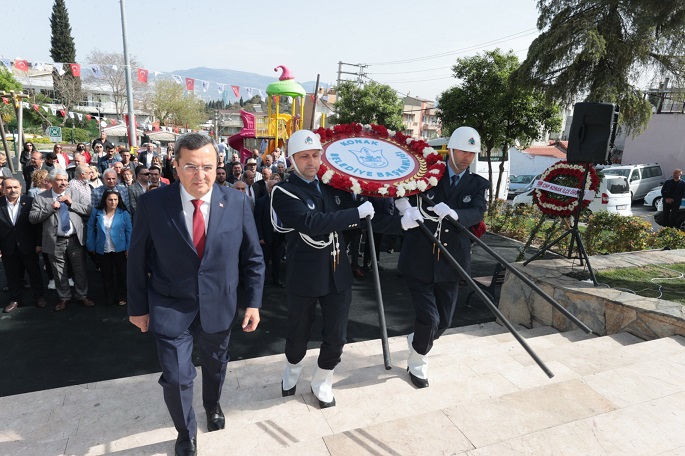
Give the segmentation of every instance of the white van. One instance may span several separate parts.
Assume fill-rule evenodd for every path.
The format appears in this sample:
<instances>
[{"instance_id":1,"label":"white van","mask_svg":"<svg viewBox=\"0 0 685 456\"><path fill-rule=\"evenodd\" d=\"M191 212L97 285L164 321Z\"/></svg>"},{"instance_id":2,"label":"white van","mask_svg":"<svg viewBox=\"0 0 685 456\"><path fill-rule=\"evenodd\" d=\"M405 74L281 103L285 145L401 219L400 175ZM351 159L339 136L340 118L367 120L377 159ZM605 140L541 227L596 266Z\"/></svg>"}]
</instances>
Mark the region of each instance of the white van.
<instances>
[{"instance_id":1,"label":"white van","mask_svg":"<svg viewBox=\"0 0 685 456\"><path fill-rule=\"evenodd\" d=\"M592 213L603 211L614 213L625 216L632 216L631 204L630 189L627 178L617 175L605 175L600 184L599 191L596 192L594 200L589 204L588 208ZM512 204L515 206L525 204L533 204L533 189L528 191L515 197Z\"/></svg>"},{"instance_id":2,"label":"white van","mask_svg":"<svg viewBox=\"0 0 685 456\"><path fill-rule=\"evenodd\" d=\"M602 169L601 173L605 175L620 175L626 177L630 185L630 191L632 196L632 200L636 200L643 199L651 189L664 183L666 179L663 173L662 166L656 163L650 164L624 165L613 165Z\"/></svg>"}]
</instances>

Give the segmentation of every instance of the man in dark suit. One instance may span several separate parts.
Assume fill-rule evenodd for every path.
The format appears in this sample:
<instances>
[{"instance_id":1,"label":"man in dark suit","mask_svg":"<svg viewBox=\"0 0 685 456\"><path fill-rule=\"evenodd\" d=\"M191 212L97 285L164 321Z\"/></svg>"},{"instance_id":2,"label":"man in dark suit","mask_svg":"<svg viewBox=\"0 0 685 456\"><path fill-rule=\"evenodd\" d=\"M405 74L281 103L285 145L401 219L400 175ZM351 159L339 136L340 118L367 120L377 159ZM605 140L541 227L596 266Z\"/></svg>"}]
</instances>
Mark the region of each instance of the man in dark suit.
<instances>
[{"instance_id":1,"label":"man in dark suit","mask_svg":"<svg viewBox=\"0 0 685 456\"><path fill-rule=\"evenodd\" d=\"M407 232L400 255L398 268L404 276L411 295L416 315L414 332L408 336L409 351L408 369L412 383L418 388L428 387L427 368L427 355L435 341L450 325L457 300L459 273L446 261L439 258L439 252L420 230L414 229ZM395 204L401 213L419 211L427 227L440 241L449 252L468 273L470 272L471 254L470 238L447 223L440 223L447 214L467 228L483 220L486 207L485 190L490 187L487 180L469 171L469 166L480 150L480 137L474 128L460 127L454 131L448 143L449 157L447 169L437 186L425 192L436 205L432 207L426 207L419 196L411 197L413 206L405 199L396 200Z\"/></svg>"},{"instance_id":2,"label":"man in dark suit","mask_svg":"<svg viewBox=\"0 0 685 456\"><path fill-rule=\"evenodd\" d=\"M44 291L42 277L39 266L38 255L41 250L41 226L30 223L28 216L31 208L33 199L27 196L21 196L21 183L15 178L6 178L2 184L4 196L0 197L0 250L7 280L10 296L10 301L3 311L9 313L21 305L22 287L25 271L28 277L38 307L45 307L47 303L44 297Z\"/></svg>"},{"instance_id":3,"label":"man in dark suit","mask_svg":"<svg viewBox=\"0 0 685 456\"><path fill-rule=\"evenodd\" d=\"M280 266L282 249L285 236L274 228L272 222L272 211L270 203L270 195L273 187L278 182L271 180L266 182L267 194L258 199L255 204L254 213L258 234L260 244L263 250L265 265L269 270L272 284L283 289L284 285L280 279Z\"/></svg>"},{"instance_id":4,"label":"man in dark suit","mask_svg":"<svg viewBox=\"0 0 685 456\"><path fill-rule=\"evenodd\" d=\"M44 169L44 165L43 154L38 151L33 151L30 156L30 160L29 165L24 167L23 171L23 175L26 187L25 192L27 194L32 185L32 174L35 170Z\"/></svg>"},{"instance_id":5,"label":"man in dark suit","mask_svg":"<svg viewBox=\"0 0 685 456\"><path fill-rule=\"evenodd\" d=\"M282 226L275 225L276 230L287 233L287 261L286 284L288 307L288 331L285 350L287 360L281 386L283 396L293 395L302 369L302 360L305 355L311 334L317 303L321 306L323 319L322 341L316 369L311 379L311 388L319 403L320 409L336 405L332 389L333 370L340 361L346 338L348 317L351 300L352 275L342 231L359 227L361 218L374 215L373 205L367 201L356 207L350 195L319 182L317 174L321 164L321 144L317 135L307 130L299 130L292 135L289 141L288 153L295 168L288 181L276 185L272 191L273 208Z\"/></svg>"},{"instance_id":6,"label":"man in dark suit","mask_svg":"<svg viewBox=\"0 0 685 456\"><path fill-rule=\"evenodd\" d=\"M681 180L682 170L680 169L675 169L672 174L672 178L666 181L662 187L661 193L663 198L663 214L664 226L669 227L676 227L681 204L684 196L685 196L685 181Z\"/></svg>"},{"instance_id":7,"label":"man in dark suit","mask_svg":"<svg viewBox=\"0 0 685 456\"><path fill-rule=\"evenodd\" d=\"M230 188L214 185L218 160L218 151L212 139L205 135L190 133L177 140L175 164L180 181L139 196L128 257L128 301L130 321L144 332L149 330L155 337L162 373L159 382L163 388L165 401L178 434L175 449L177 455L196 455L197 424L193 407L193 382L196 372L192 361L193 343L198 345L203 384L202 396L209 431L224 429L225 421L219 402L229 356L228 347L231 330L237 311L237 291L239 270L245 285L245 301L247 306L241 328L247 332L255 330L259 322L263 285L264 265L252 211L245 195Z\"/></svg>"}]
</instances>

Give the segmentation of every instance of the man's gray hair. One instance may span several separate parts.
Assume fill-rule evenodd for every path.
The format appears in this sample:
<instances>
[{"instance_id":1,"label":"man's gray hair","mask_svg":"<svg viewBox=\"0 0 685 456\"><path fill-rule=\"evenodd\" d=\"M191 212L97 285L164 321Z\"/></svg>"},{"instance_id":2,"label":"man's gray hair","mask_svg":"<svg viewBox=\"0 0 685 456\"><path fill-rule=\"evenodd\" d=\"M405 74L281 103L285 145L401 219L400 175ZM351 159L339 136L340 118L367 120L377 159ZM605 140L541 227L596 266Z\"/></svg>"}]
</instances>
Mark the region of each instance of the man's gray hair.
<instances>
[{"instance_id":1,"label":"man's gray hair","mask_svg":"<svg viewBox=\"0 0 685 456\"><path fill-rule=\"evenodd\" d=\"M49 176L49 177L51 181L55 180L58 176L64 176L68 178L68 174L65 170L61 168L55 167L54 169L50 171Z\"/></svg>"},{"instance_id":2,"label":"man's gray hair","mask_svg":"<svg viewBox=\"0 0 685 456\"><path fill-rule=\"evenodd\" d=\"M110 168L105 169L102 173L103 178L105 175L110 173L115 175L116 177L117 173L116 170L114 168L110 167Z\"/></svg>"},{"instance_id":3,"label":"man's gray hair","mask_svg":"<svg viewBox=\"0 0 685 456\"><path fill-rule=\"evenodd\" d=\"M89 166L84 164L80 165L78 165L75 169L76 175L78 175L89 174L90 172L91 171Z\"/></svg>"}]
</instances>

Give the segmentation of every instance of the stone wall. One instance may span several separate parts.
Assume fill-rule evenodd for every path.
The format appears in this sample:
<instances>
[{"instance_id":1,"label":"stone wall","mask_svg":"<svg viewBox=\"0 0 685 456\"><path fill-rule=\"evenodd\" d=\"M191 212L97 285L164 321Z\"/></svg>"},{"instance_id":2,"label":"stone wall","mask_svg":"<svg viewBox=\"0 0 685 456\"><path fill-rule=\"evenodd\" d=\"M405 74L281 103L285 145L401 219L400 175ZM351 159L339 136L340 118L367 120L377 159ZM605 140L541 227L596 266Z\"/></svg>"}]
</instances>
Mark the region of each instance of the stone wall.
<instances>
[{"instance_id":1,"label":"stone wall","mask_svg":"<svg viewBox=\"0 0 685 456\"><path fill-rule=\"evenodd\" d=\"M685 336L685 314L683 305L665 300L642 297L634 294L600 286L596 287L589 281L579 281L565 275L573 271L581 271L585 268L578 265L578 260L558 259L554 260L536 260L525 266L521 263L512 263L518 270L597 334L606 335L622 332L627 332L646 340L677 335ZM509 270L501 291L499 309L510 322L530 328L538 326L551 326L563 332L578 329L574 324ZM591 257L590 262L594 271L605 269L685 262L685 250L656 251L652 250Z\"/></svg>"}]
</instances>

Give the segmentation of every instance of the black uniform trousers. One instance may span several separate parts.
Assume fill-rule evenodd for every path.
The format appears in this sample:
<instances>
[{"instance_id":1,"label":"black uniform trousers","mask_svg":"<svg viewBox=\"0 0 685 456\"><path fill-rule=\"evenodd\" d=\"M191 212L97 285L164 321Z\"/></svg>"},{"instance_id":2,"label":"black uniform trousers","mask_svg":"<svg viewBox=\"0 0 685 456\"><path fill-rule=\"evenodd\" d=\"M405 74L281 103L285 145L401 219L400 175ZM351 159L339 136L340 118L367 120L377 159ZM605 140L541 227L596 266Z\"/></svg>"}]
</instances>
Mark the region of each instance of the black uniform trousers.
<instances>
[{"instance_id":1,"label":"black uniform trousers","mask_svg":"<svg viewBox=\"0 0 685 456\"><path fill-rule=\"evenodd\" d=\"M108 252L103 255L95 254L97 261L101 268L105 298L106 305L114 304L116 302L126 301L127 291L126 286L127 262L125 250L120 252Z\"/></svg>"},{"instance_id":2,"label":"black uniform trousers","mask_svg":"<svg viewBox=\"0 0 685 456\"><path fill-rule=\"evenodd\" d=\"M283 245L285 241L285 236L280 233L273 233L271 240L262 245L264 260L266 266L269 271L271 278L273 284L280 282L280 265L283 252Z\"/></svg>"},{"instance_id":3,"label":"black uniform trousers","mask_svg":"<svg viewBox=\"0 0 685 456\"><path fill-rule=\"evenodd\" d=\"M408 276L404 276L411 295L416 315L415 328L412 346L417 353L425 355L431 350L434 340L438 339L451 324L457 301L458 293L458 282L424 282Z\"/></svg>"},{"instance_id":4,"label":"black uniform trousers","mask_svg":"<svg viewBox=\"0 0 685 456\"><path fill-rule=\"evenodd\" d=\"M38 256L36 253L22 254L17 245L11 255L6 254L2 256L2 261L6 276L11 301L21 302L24 277L25 271L28 276L34 297L37 299L43 297L44 293L42 276L39 265Z\"/></svg>"},{"instance_id":5,"label":"black uniform trousers","mask_svg":"<svg viewBox=\"0 0 685 456\"><path fill-rule=\"evenodd\" d=\"M288 292L288 331L285 352L288 363L297 364L304 358L311 335L314 321L317 301L320 305L323 319L322 342L319 353L318 362L319 369L332 370L339 364L344 346L347 340L347 325L352 293L350 288L337 293L332 293L319 297L311 297L299 296Z\"/></svg>"},{"instance_id":6,"label":"black uniform trousers","mask_svg":"<svg viewBox=\"0 0 685 456\"><path fill-rule=\"evenodd\" d=\"M199 312L190 327L176 338L166 338L155 334L159 361L163 372L158 382L163 388L164 399L175 427L181 440L196 438L197 432L197 423L192 406L193 398L193 381L196 375L196 370L192 362L193 342L197 345L202 373L202 396L205 409L214 410L219 403L227 366L230 357L228 349L231 330L210 334L202 330Z\"/></svg>"}]
</instances>

